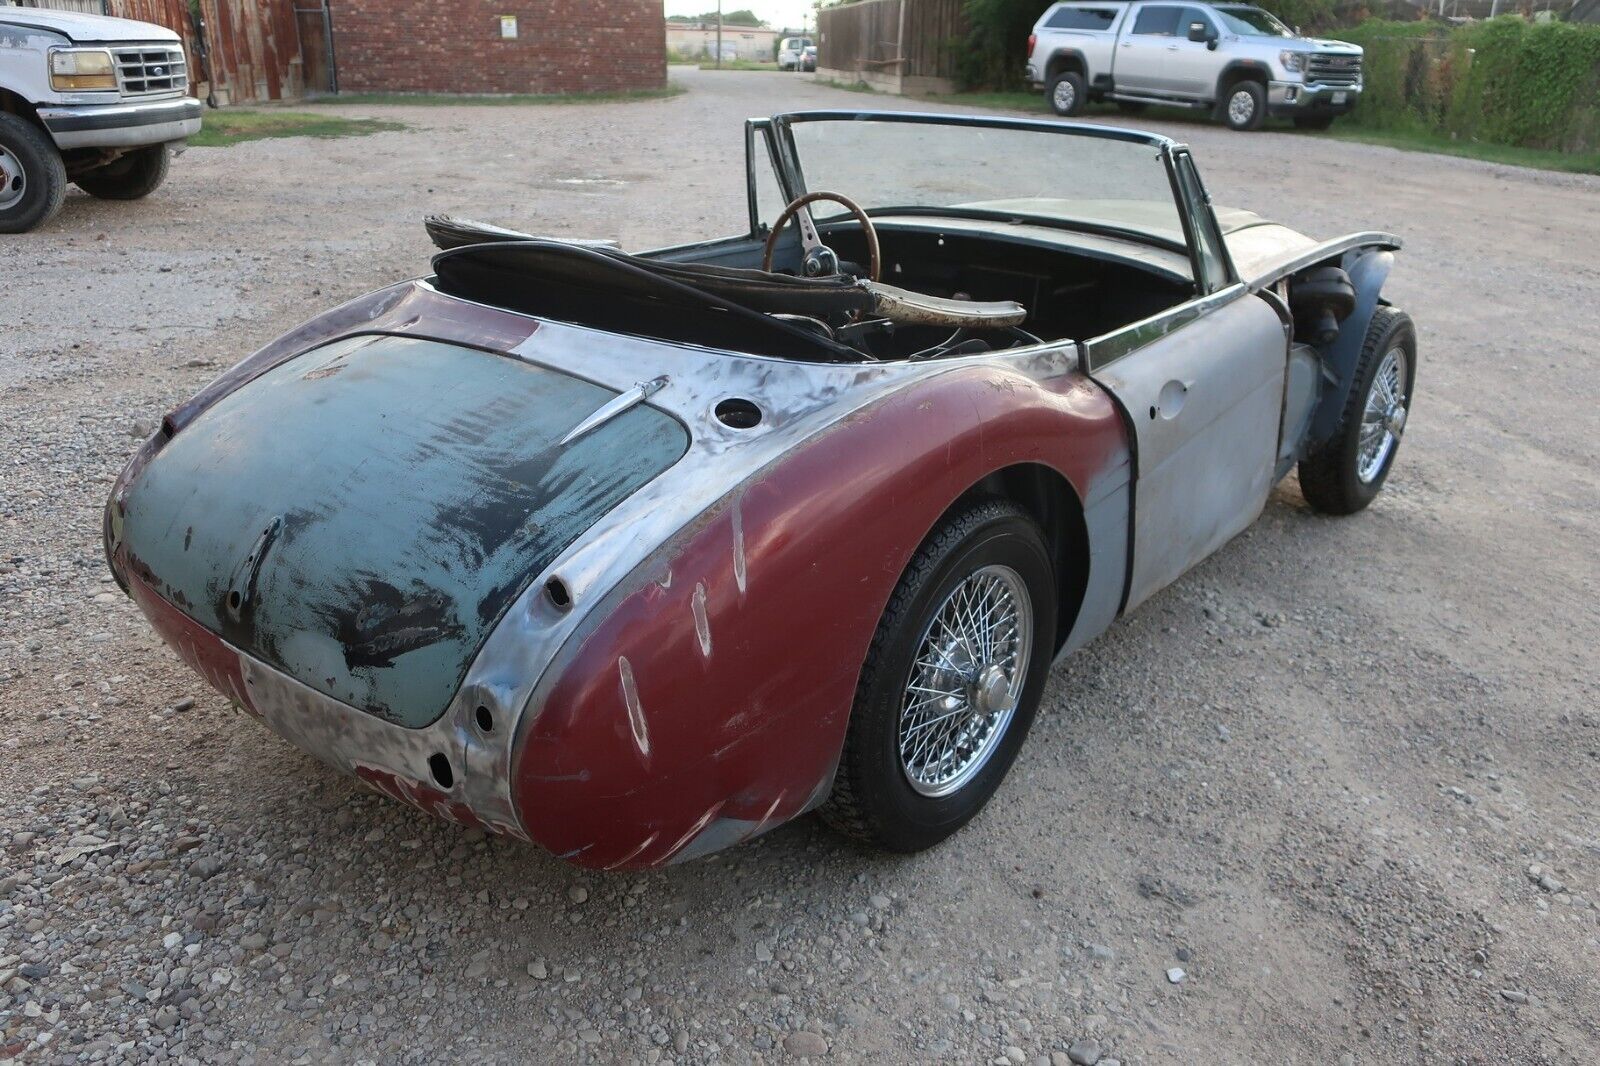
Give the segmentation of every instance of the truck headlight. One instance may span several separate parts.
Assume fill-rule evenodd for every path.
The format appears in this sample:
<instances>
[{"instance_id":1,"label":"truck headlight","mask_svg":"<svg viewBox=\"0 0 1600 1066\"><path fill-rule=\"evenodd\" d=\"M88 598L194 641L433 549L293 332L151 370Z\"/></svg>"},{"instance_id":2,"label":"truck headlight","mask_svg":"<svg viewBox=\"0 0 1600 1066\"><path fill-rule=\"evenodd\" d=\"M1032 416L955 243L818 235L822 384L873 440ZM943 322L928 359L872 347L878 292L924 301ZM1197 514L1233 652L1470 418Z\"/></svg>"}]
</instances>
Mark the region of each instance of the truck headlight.
<instances>
[{"instance_id":1,"label":"truck headlight","mask_svg":"<svg viewBox=\"0 0 1600 1066\"><path fill-rule=\"evenodd\" d=\"M51 87L57 91L116 90L117 84L111 53L104 49L57 49L50 52Z\"/></svg>"},{"instance_id":2,"label":"truck headlight","mask_svg":"<svg viewBox=\"0 0 1600 1066\"><path fill-rule=\"evenodd\" d=\"M1303 72L1305 68L1305 53L1293 51L1282 51L1280 55L1280 63L1286 71L1293 73Z\"/></svg>"}]
</instances>

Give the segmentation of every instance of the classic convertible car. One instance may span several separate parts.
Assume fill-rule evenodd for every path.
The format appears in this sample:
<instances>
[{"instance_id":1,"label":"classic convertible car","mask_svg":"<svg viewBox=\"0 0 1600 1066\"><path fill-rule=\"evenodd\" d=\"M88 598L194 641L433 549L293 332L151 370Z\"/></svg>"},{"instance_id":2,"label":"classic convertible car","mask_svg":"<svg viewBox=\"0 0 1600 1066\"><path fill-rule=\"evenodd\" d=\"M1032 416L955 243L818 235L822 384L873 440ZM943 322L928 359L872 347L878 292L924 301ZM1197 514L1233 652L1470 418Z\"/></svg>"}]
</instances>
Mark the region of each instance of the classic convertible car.
<instances>
[{"instance_id":1,"label":"classic convertible car","mask_svg":"<svg viewBox=\"0 0 1600 1066\"><path fill-rule=\"evenodd\" d=\"M253 354L168 415L115 483L104 521L110 567L162 635L206 680L295 744L394 797L447 818L531 841L572 862L604 869L656 866L707 854L814 810L844 832L890 850L925 849L966 823L994 793L1028 734L1052 660L1074 651L1248 526L1291 469L1312 508L1347 515L1374 499L1394 462L1412 395L1417 345L1411 321L1380 297L1399 239L1367 232L1320 243L1244 211L1212 209L1189 150L1158 135L1069 123L902 113L806 112L747 124L749 233L631 256L604 242L557 241L436 217L432 273L330 310Z\"/></svg>"}]
</instances>

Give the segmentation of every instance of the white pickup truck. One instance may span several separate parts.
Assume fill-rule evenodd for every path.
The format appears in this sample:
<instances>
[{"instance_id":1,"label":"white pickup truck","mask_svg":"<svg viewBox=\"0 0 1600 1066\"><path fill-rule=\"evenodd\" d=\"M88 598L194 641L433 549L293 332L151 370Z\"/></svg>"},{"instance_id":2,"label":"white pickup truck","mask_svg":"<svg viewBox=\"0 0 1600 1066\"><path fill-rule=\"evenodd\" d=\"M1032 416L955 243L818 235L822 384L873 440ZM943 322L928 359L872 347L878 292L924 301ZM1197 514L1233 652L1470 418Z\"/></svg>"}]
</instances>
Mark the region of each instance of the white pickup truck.
<instances>
[{"instance_id":1,"label":"white pickup truck","mask_svg":"<svg viewBox=\"0 0 1600 1066\"><path fill-rule=\"evenodd\" d=\"M166 178L170 155L201 129L202 105L188 93L188 67L180 37L170 29L142 22L72 12L0 6L0 233L23 233L45 223L60 207L68 180L98 198L131 200L151 194Z\"/></svg>"},{"instance_id":2,"label":"white pickup truck","mask_svg":"<svg viewBox=\"0 0 1600 1066\"><path fill-rule=\"evenodd\" d=\"M1043 87L1056 114L1074 115L1090 100L1111 100L1130 112L1151 104L1212 110L1217 119L1235 130L1258 129L1267 116L1291 117L1298 127L1320 129L1355 107L1362 90L1362 48L1342 42L1302 38L1268 12L1246 4L1149 2L1055 3L1040 17L1030 38L1026 76L1033 85Z\"/></svg>"}]
</instances>

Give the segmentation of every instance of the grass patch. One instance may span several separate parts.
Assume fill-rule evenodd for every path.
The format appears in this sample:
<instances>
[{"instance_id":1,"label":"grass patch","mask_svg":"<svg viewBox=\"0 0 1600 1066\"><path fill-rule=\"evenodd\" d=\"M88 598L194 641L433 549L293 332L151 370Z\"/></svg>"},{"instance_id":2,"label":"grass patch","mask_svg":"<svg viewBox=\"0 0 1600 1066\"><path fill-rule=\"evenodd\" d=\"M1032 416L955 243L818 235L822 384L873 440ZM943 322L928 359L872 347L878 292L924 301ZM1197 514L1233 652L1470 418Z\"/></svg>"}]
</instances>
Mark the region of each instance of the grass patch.
<instances>
[{"instance_id":1,"label":"grass patch","mask_svg":"<svg viewBox=\"0 0 1600 1066\"><path fill-rule=\"evenodd\" d=\"M878 90L864 80L853 82L846 82L835 79L821 79L820 83L836 89L852 92L872 94ZM967 95L989 95L993 94L961 94L957 96L949 96L945 97L927 96L918 98L932 101L945 100L964 100ZM991 105L975 104L974 106L993 106Z\"/></svg>"},{"instance_id":2,"label":"grass patch","mask_svg":"<svg viewBox=\"0 0 1600 1066\"><path fill-rule=\"evenodd\" d=\"M401 106L523 106L614 103L670 98L687 91L684 87L674 85L658 89L587 93L491 95L461 94L357 93L323 96L307 102L326 105Z\"/></svg>"},{"instance_id":3,"label":"grass patch","mask_svg":"<svg viewBox=\"0 0 1600 1066\"><path fill-rule=\"evenodd\" d=\"M1337 120L1331 129L1314 135L1386 146L1400 149L1469 158L1495 163L1566 172L1600 174L1600 150L1569 153L1551 149L1538 149L1450 139L1437 134L1368 129L1355 125L1341 125Z\"/></svg>"},{"instance_id":4,"label":"grass patch","mask_svg":"<svg viewBox=\"0 0 1600 1066\"><path fill-rule=\"evenodd\" d=\"M1297 131L1285 121L1269 121L1268 131L1290 132L1309 137L1331 137L1336 139L1554 171L1600 174L1600 151L1569 153L1548 149L1535 149L1452 139L1438 134L1365 128L1354 117L1337 119L1327 131ZM957 106L1029 112L1044 115L1054 115L1040 92L970 92L919 97L929 101ZM1212 125L1210 111L1153 106L1145 113L1162 121ZM1102 115L1122 115L1112 104L1091 104L1077 117L1091 121Z\"/></svg>"},{"instance_id":5,"label":"grass patch","mask_svg":"<svg viewBox=\"0 0 1600 1066\"><path fill-rule=\"evenodd\" d=\"M364 135L407 128L402 123L274 110L259 111L227 109L209 111L204 115L201 132L189 139L189 145L201 147L223 147L256 139L294 137L338 138Z\"/></svg>"}]
</instances>

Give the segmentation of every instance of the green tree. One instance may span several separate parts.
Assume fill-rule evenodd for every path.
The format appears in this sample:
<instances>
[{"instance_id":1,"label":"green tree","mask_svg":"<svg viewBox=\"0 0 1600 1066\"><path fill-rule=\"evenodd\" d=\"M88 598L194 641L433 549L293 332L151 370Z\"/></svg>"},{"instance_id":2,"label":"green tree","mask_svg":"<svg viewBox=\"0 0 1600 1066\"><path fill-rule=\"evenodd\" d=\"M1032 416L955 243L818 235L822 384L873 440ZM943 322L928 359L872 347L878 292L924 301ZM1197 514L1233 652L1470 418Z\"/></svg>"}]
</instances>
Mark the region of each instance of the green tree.
<instances>
[{"instance_id":1,"label":"green tree","mask_svg":"<svg viewBox=\"0 0 1600 1066\"><path fill-rule=\"evenodd\" d=\"M764 22L748 8L722 13L722 21L724 25L755 27L764 26ZM682 22L715 22L717 18L717 12L713 10L699 15L691 16L674 15L668 17L667 21Z\"/></svg>"}]
</instances>

